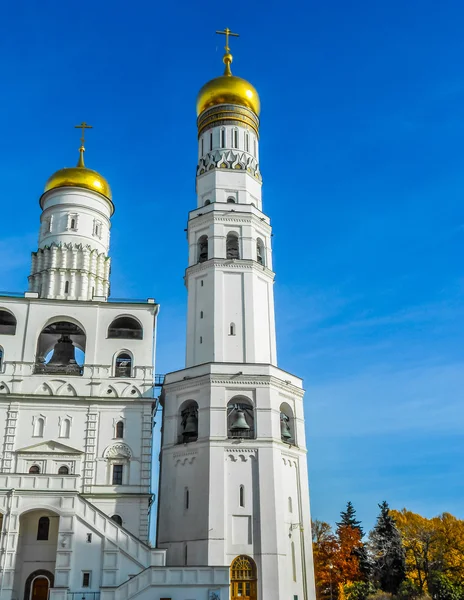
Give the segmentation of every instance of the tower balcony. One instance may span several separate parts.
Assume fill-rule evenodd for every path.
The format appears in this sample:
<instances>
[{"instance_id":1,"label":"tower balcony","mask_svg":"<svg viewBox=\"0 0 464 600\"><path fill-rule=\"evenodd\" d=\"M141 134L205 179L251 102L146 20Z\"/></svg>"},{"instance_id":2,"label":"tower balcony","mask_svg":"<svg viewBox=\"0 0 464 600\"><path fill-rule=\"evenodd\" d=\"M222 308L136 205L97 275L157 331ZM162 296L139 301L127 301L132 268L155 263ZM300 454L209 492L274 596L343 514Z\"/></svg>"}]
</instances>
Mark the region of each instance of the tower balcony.
<instances>
[{"instance_id":1,"label":"tower balcony","mask_svg":"<svg viewBox=\"0 0 464 600\"><path fill-rule=\"evenodd\" d=\"M54 375L79 376L83 376L83 367L76 363L72 363L64 365L36 362L34 365L33 372L34 374L49 375Z\"/></svg>"}]
</instances>

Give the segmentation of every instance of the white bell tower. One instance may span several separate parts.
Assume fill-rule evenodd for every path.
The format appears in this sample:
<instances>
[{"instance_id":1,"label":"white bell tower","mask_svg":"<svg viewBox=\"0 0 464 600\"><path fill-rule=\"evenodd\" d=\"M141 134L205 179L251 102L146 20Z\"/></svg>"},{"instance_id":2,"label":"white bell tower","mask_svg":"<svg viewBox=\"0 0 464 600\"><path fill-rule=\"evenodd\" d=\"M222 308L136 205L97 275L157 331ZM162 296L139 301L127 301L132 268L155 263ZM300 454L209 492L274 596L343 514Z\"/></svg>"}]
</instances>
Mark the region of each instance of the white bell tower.
<instances>
[{"instance_id":1,"label":"white bell tower","mask_svg":"<svg viewBox=\"0 0 464 600\"><path fill-rule=\"evenodd\" d=\"M162 399L164 404L157 546L167 549L167 562L171 565L225 565L231 568L231 599L270 600L311 600L315 599L311 543L302 380L277 368L270 219L262 210L259 135L260 100L254 86L231 73L232 57L227 43L231 32L226 29L225 74L210 81L200 90L197 101L198 129L197 206L188 217L189 261L185 276L188 300L186 369L166 375Z\"/></svg>"}]
</instances>

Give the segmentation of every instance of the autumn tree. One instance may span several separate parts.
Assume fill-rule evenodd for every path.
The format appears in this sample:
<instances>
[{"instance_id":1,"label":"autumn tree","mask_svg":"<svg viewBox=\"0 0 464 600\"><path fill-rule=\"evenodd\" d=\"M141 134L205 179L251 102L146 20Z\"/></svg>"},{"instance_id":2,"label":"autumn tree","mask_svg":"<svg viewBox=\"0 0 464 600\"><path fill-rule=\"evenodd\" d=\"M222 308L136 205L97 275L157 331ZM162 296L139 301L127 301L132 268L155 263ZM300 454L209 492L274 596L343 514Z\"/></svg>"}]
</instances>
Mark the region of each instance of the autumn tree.
<instances>
[{"instance_id":1,"label":"autumn tree","mask_svg":"<svg viewBox=\"0 0 464 600\"><path fill-rule=\"evenodd\" d=\"M359 574L356 579L351 579L351 582L356 581L363 580L367 581L370 577L371 569L370 563L366 547L361 541L364 534L360 521L356 518L356 512L351 500L347 502L346 510L341 512L340 518L340 522L337 522L337 534L340 539L340 532L349 528L359 532L359 539L356 539L356 535L351 536L353 541L352 553L357 559Z\"/></svg>"},{"instance_id":2,"label":"autumn tree","mask_svg":"<svg viewBox=\"0 0 464 600\"><path fill-rule=\"evenodd\" d=\"M341 581L337 563L339 548L339 543L329 524L317 520L312 523L314 568L316 585L316 595L318 600L333 600L338 599L338 592Z\"/></svg>"},{"instance_id":3,"label":"autumn tree","mask_svg":"<svg viewBox=\"0 0 464 600\"><path fill-rule=\"evenodd\" d=\"M369 535L373 569L373 575L377 584L383 591L394 594L397 592L406 575L405 556L401 536L394 519L390 512L388 504L385 501L379 505L380 511L377 521L373 529Z\"/></svg>"}]
</instances>

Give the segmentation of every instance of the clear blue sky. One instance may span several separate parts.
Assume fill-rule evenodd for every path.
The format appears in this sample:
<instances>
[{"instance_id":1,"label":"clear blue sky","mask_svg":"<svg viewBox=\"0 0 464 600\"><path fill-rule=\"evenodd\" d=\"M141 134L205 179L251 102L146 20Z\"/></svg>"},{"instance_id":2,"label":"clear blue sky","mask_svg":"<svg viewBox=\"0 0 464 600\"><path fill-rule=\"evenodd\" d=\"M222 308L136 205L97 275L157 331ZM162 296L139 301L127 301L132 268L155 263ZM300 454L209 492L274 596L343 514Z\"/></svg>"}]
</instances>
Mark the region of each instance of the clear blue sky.
<instances>
[{"instance_id":1,"label":"clear blue sky","mask_svg":"<svg viewBox=\"0 0 464 600\"><path fill-rule=\"evenodd\" d=\"M39 222L38 198L49 174L76 161L79 133L72 125L85 120L95 126L88 136L86 162L110 180L116 206L112 234L112 296L117 297L156 297L160 304L157 371L162 373L184 366L186 296L182 277L188 259L184 229L188 211L195 206L196 129L195 96L202 83L221 73L222 40L213 31L228 26L242 35L233 42L234 72L254 82L262 99L261 166L264 178L264 210L273 218L279 365L304 378L313 517L333 522L349 499L368 528L373 524L381 500L431 516L445 510L464 518L464 320L463 238L464 234L464 6L461 0L295 1L258 0L231 8L218 2L82 1L76 3L26 0L5 5L0 25L2 137L2 215L0 223L0 289L14 291L25 290L31 250L35 249Z\"/></svg>"}]
</instances>

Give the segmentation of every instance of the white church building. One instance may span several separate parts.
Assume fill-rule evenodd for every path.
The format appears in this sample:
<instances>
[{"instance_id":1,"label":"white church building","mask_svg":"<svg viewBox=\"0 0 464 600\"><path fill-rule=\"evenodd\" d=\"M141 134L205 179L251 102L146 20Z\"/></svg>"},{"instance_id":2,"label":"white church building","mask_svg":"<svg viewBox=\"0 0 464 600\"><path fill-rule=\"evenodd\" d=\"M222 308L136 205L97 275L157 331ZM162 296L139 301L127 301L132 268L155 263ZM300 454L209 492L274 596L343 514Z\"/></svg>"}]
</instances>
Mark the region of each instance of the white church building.
<instances>
[{"instance_id":1,"label":"white church building","mask_svg":"<svg viewBox=\"0 0 464 600\"><path fill-rule=\"evenodd\" d=\"M0 600L315 600L302 381L277 367L270 219L262 207L259 153L259 97L252 84L232 74L226 29L225 73L202 86L197 99L198 133L197 202L188 215L188 264L185 275L188 298L186 368L166 375L159 399L155 393L154 359L158 305L155 301L110 301L110 227L114 208L110 185L100 174L84 166L84 144L76 167L59 170L49 178L42 195L38 249L33 252L27 293L0 298ZM162 417L158 511L152 515L153 419L158 408ZM156 546L149 540L149 519L156 519Z\"/></svg>"}]
</instances>

